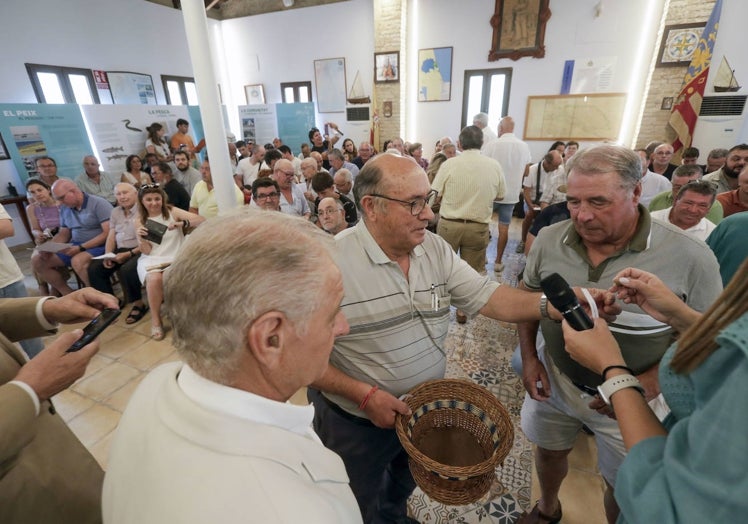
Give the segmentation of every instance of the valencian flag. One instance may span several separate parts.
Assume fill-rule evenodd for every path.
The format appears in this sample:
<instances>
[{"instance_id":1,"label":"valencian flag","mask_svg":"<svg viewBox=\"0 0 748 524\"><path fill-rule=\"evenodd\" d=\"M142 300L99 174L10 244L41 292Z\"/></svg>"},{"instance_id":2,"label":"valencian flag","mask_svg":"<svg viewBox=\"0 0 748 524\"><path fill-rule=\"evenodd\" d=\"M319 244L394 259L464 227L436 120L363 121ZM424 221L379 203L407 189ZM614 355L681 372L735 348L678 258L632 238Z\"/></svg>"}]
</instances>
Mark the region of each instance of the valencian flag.
<instances>
[{"instance_id":1,"label":"valencian flag","mask_svg":"<svg viewBox=\"0 0 748 524\"><path fill-rule=\"evenodd\" d=\"M722 0L717 0L691 60L679 95L674 104L669 121L670 126L675 130L677 137L672 144L676 155L679 150L691 146L693 134L702 102L717 33L721 11Z\"/></svg>"}]
</instances>

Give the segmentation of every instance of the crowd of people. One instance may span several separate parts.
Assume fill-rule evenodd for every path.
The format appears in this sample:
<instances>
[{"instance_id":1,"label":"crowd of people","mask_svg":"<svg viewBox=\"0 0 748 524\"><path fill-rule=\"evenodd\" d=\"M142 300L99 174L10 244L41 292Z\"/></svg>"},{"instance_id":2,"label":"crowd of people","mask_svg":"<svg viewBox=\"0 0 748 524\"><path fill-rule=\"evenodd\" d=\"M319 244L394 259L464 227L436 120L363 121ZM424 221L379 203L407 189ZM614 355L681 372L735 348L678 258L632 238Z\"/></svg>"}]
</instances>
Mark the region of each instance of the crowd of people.
<instances>
[{"instance_id":1,"label":"crowd of people","mask_svg":"<svg viewBox=\"0 0 748 524\"><path fill-rule=\"evenodd\" d=\"M745 484L745 421L734 416L748 383L747 300L748 144L710 152L705 166L698 165L699 152L689 147L675 166L671 145L657 142L636 150L609 143L583 148L573 140L557 142L538 160L515 134L513 118L503 117L495 134L483 112L453 140L444 136L426 161L422 143L388 139L378 153L369 142L353 143L331 122L331 137L313 128L298 157L278 138L269 144L229 143L237 210L219 216L208 158L195 170L197 148L182 136L167 142L161 125L149 126L151 163L131 155L120 178L103 173L93 155L83 158L84 172L74 180L57 176L54 158L37 159L38 176L28 181L29 215L38 249L31 258L41 294L62 296L24 299L22 309L0 299L1 397L13 433L0 448L5 496L0 501L0 521L57 515L60 522L99 521L118 523L233 521L411 523L405 504L416 486L393 426L397 416L411 413L400 397L424 381L444 377L447 359L444 345L453 308L460 323L477 314L518 325L522 381L526 390L520 428L533 443L541 497L520 522L559 522L563 516L559 492L568 470L568 456L582 427L595 434L608 522L733 521L748 509L738 487ZM103 307L122 307L111 294L116 272L131 308L125 322L137 323L150 309L153 339L164 339L162 310L169 314L181 362L157 367L140 385L119 423L105 476L60 420L48 399L82 374L98 343L94 342L65 361L65 350L80 332L63 334L45 350L29 350L30 362L9 342L52 331L57 323L91 318ZM587 309L600 313L593 329L575 332L541 292L541 280L554 273L564 276ZM501 274L512 216L524 220L517 252L527 257L518 288L499 284L486 268ZM39 497L50 488L25 480L50 452L72 460L45 463L55 487L73 474L78 481L59 488L60 497ZM494 212L499 219L496 261L485 259ZM285 402L305 385L311 406L293 406ZM67 282L70 269L88 286L74 292ZM43 249L50 241L66 245L55 252ZM23 493L9 487L25 481Z\"/></svg>"}]
</instances>

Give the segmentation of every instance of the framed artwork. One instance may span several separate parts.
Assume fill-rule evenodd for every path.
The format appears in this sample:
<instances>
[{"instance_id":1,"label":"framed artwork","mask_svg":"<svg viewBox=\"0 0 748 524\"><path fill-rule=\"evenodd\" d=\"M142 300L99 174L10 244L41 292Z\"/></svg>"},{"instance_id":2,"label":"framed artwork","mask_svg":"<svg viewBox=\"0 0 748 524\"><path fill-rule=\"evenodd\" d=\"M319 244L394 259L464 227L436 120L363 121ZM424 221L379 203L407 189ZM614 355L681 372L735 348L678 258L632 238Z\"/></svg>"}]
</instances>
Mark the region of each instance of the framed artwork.
<instances>
[{"instance_id":1,"label":"framed artwork","mask_svg":"<svg viewBox=\"0 0 748 524\"><path fill-rule=\"evenodd\" d=\"M688 66L698 45L699 41L707 22L699 22L697 23L679 24L666 26L664 30L657 61L656 67Z\"/></svg>"},{"instance_id":2,"label":"framed artwork","mask_svg":"<svg viewBox=\"0 0 748 524\"><path fill-rule=\"evenodd\" d=\"M672 110L674 103L674 97L663 97L662 100L661 106L661 110Z\"/></svg>"},{"instance_id":3,"label":"framed artwork","mask_svg":"<svg viewBox=\"0 0 748 524\"><path fill-rule=\"evenodd\" d=\"M245 85L244 87L247 105L260 105L265 104L265 97L263 84L253 84L249 85Z\"/></svg>"},{"instance_id":4,"label":"framed artwork","mask_svg":"<svg viewBox=\"0 0 748 524\"><path fill-rule=\"evenodd\" d=\"M544 57L545 53L544 41L546 24L551 15L549 7L549 0L496 0L494 13L490 21L493 31L492 42L488 57L488 61L496 61L502 58L508 58L515 60L526 56L538 58Z\"/></svg>"},{"instance_id":5,"label":"framed artwork","mask_svg":"<svg viewBox=\"0 0 748 524\"><path fill-rule=\"evenodd\" d=\"M449 101L451 98L451 84L453 47L442 47L436 48L419 49L418 54L418 102Z\"/></svg>"},{"instance_id":6,"label":"framed artwork","mask_svg":"<svg viewBox=\"0 0 748 524\"><path fill-rule=\"evenodd\" d=\"M374 77L376 83L394 83L399 82L400 78L399 59L399 51L392 51L390 52L374 53L375 70Z\"/></svg>"},{"instance_id":7,"label":"framed artwork","mask_svg":"<svg viewBox=\"0 0 748 524\"><path fill-rule=\"evenodd\" d=\"M1 134L0 135L0 160L6 160L10 158L8 151L3 138Z\"/></svg>"},{"instance_id":8,"label":"framed artwork","mask_svg":"<svg viewBox=\"0 0 748 524\"><path fill-rule=\"evenodd\" d=\"M346 81L345 58L336 58L314 60L315 78L317 96L318 112L322 113L345 112L346 106Z\"/></svg>"}]
</instances>

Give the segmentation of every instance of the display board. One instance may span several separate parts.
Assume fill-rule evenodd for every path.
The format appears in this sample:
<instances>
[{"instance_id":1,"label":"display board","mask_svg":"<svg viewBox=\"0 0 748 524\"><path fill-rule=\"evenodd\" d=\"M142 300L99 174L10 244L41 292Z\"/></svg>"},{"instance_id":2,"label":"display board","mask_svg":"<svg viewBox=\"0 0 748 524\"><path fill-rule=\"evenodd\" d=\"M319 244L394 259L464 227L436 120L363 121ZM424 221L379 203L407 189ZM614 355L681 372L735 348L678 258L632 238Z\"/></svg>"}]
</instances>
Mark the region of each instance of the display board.
<instances>
[{"instance_id":1,"label":"display board","mask_svg":"<svg viewBox=\"0 0 748 524\"><path fill-rule=\"evenodd\" d=\"M115 104L144 104L155 105L157 104L154 84L150 75L130 72L108 71L107 76L112 97Z\"/></svg>"},{"instance_id":2,"label":"display board","mask_svg":"<svg viewBox=\"0 0 748 524\"><path fill-rule=\"evenodd\" d=\"M525 122L524 140L583 140L587 141L602 140L615 140L619 136L626 100L626 93L599 93L595 94L534 96L528 97Z\"/></svg>"}]
</instances>

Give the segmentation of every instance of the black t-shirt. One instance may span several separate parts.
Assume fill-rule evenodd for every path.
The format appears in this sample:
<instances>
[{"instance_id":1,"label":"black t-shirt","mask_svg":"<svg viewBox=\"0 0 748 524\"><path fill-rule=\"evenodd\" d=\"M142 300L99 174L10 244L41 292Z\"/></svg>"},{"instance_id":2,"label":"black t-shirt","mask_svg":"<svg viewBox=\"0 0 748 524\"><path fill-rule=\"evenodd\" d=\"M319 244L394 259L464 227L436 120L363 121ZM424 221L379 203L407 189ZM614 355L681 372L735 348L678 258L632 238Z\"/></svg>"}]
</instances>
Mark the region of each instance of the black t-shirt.
<instances>
[{"instance_id":1,"label":"black t-shirt","mask_svg":"<svg viewBox=\"0 0 748 524\"><path fill-rule=\"evenodd\" d=\"M567 201L562 202L550 205L541 211L535 218L529 231L533 236L537 237L539 231L543 228L570 218L570 213L568 209Z\"/></svg>"}]
</instances>

